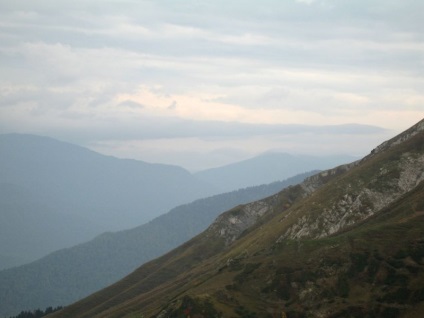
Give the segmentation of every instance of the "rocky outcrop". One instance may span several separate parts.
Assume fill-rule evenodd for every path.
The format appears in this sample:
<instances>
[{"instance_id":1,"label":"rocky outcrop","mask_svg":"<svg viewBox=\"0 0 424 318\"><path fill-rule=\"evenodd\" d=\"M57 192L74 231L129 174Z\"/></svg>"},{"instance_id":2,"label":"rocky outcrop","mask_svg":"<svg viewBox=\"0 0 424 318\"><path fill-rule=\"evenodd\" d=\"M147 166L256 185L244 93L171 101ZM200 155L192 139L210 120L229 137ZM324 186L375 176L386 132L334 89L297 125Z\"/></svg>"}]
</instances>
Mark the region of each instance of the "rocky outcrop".
<instances>
[{"instance_id":1,"label":"rocky outcrop","mask_svg":"<svg viewBox=\"0 0 424 318\"><path fill-rule=\"evenodd\" d=\"M377 171L373 171L374 175L366 175L363 179L357 178L353 183L345 184L342 193L334 196L330 203L322 206L314 202L308 207L312 212L300 214L295 223L291 224L288 228L276 241L280 242L286 239L315 238L321 238L335 233L368 218L390 204L415 187L424 180L424 155L419 153L404 153L396 162L386 161ZM234 241L246 230L254 225L260 217L272 210L273 204L266 199L238 207L218 217L208 230L216 237L223 238L227 246ZM354 162L321 172L306 179L300 186L302 190L300 195L304 198L308 197L330 181L352 169L359 166L370 158L399 144L413 137L424 130L424 119L405 132L390 140L385 142L373 150L369 156ZM292 209L284 218L291 214L296 212Z\"/></svg>"},{"instance_id":2,"label":"rocky outcrop","mask_svg":"<svg viewBox=\"0 0 424 318\"><path fill-rule=\"evenodd\" d=\"M209 235L224 239L226 245L228 245L235 241L244 231L255 225L259 218L271 211L275 205L275 201L279 199L277 195L265 199L241 206L237 207L230 211L219 216L212 225L208 229ZM301 188L300 197L306 198L333 178L351 169L357 165L358 161L355 162L324 171L305 179L300 185ZM306 227L298 233L308 229ZM300 219L302 220L306 222L305 218ZM284 216L287 217L290 213ZM299 226L302 227L302 222Z\"/></svg>"},{"instance_id":3,"label":"rocky outcrop","mask_svg":"<svg viewBox=\"0 0 424 318\"><path fill-rule=\"evenodd\" d=\"M272 204L267 200L262 200L254 202L241 206L237 207L224 214L220 215L208 229L209 233L216 237L223 238L227 246L234 241L246 230L255 224L260 217L269 212L272 208Z\"/></svg>"},{"instance_id":4,"label":"rocky outcrop","mask_svg":"<svg viewBox=\"0 0 424 318\"><path fill-rule=\"evenodd\" d=\"M351 163L339 166L335 168L323 171L312 176L307 178L300 184L305 193L304 192L304 197L308 196L314 192L323 185L336 176L344 173L357 165L360 161L356 161Z\"/></svg>"},{"instance_id":5,"label":"rocky outcrop","mask_svg":"<svg viewBox=\"0 0 424 318\"><path fill-rule=\"evenodd\" d=\"M405 153L401 157L394 165L393 162L387 162L370 178L366 181L358 178L354 184L348 184L344 189L344 194L332 200L331 204L325 207L319 206L312 206L311 209L319 212L304 214L292 225L288 229L276 242L280 242L285 239L314 238L324 237L335 233L349 226L351 226L373 215L416 187L419 183L424 181L424 154L410 153Z\"/></svg>"},{"instance_id":6,"label":"rocky outcrop","mask_svg":"<svg viewBox=\"0 0 424 318\"><path fill-rule=\"evenodd\" d=\"M402 133L391 139L384 142L380 145L374 149L372 150L370 155L364 158L365 159L366 159L371 156L373 156L392 147L401 143L407 140L424 130L424 119L408 129Z\"/></svg>"}]
</instances>

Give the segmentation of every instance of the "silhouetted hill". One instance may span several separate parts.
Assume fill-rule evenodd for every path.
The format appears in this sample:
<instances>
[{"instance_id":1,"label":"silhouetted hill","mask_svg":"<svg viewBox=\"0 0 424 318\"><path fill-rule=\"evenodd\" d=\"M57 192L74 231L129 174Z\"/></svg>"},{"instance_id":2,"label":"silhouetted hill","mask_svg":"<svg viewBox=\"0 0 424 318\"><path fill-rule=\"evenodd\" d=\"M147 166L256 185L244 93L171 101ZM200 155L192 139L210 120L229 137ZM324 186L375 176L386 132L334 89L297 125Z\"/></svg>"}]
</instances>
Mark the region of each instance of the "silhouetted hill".
<instances>
[{"instance_id":1,"label":"silhouetted hill","mask_svg":"<svg viewBox=\"0 0 424 318\"><path fill-rule=\"evenodd\" d=\"M202 231L221 213L235 206L259 199L278 192L285 187L301 182L305 177L310 176L312 172L296 176L287 180L265 185L248 188L195 201L189 204L181 205L145 224L130 230L102 234L89 242L55 252L35 262L19 267L6 270L0 272L0 316L16 314L23 309L27 310L59 304L66 305L88 295L93 292L110 284L128 274L141 264L161 255L198 234Z\"/></svg>"},{"instance_id":2,"label":"silhouetted hill","mask_svg":"<svg viewBox=\"0 0 424 318\"><path fill-rule=\"evenodd\" d=\"M308 178L301 184L287 188L276 195L232 209L220 215L208 229L189 241L159 258L145 264L120 281L50 316L65 318L128 317L264 317L422 317L424 303L424 119L403 133L377 147L362 160L321 172Z\"/></svg>"}]
</instances>

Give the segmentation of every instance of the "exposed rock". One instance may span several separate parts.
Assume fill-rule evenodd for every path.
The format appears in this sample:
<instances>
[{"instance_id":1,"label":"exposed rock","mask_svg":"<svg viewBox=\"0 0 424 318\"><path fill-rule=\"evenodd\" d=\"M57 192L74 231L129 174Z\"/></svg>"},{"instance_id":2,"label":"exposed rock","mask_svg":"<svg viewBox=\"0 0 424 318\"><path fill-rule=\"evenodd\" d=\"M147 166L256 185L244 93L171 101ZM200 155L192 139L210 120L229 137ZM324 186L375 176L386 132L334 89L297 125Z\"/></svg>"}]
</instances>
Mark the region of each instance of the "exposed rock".
<instances>
[{"instance_id":1,"label":"exposed rock","mask_svg":"<svg viewBox=\"0 0 424 318\"><path fill-rule=\"evenodd\" d=\"M389 164L381 167L379 173L368 183L358 178L355 185L348 184L342 197L336 199L330 207L315 207L321 213L312 213L302 216L283 234L276 240L277 244L285 239L316 238L328 236L369 217L385 207L418 185L424 178L424 155L404 153L395 168ZM403 133L383 143L372 151L370 155L361 160L319 173L306 179L301 185L306 198L327 182L328 178L347 171L377 154L405 141L414 136L424 129L424 119ZM397 173L399 177L387 176L391 173Z\"/></svg>"},{"instance_id":2,"label":"exposed rock","mask_svg":"<svg viewBox=\"0 0 424 318\"><path fill-rule=\"evenodd\" d=\"M306 197L315 191L328 181L328 180L336 175L344 173L357 165L360 161L356 161L351 163L339 166L335 168L323 171L305 179L300 185L305 192L304 197Z\"/></svg>"},{"instance_id":3,"label":"exposed rock","mask_svg":"<svg viewBox=\"0 0 424 318\"><path fill-rule=\"evenodd\" d=\"M423 119L413 126L411 127L407 130L393 138L389 140L384 142L380 145L374 149L372 151L370 155L364 158L364 160L371 156L373 156L378 153L379 153L388 149L409 139L417 134L421 131L424 130L424 119Z\"/></svg>"},{"instance_id":4,"label":"exposed rock","mask_svg":"<svg viewBox=\"0 0 424 318\"><path fill-rule=\"evenodd\" d=\"M227 246L228 245L238 238L241 234L244 231L255 224L258 218L269 212L272 206L267 200L261 200L238 207L226 213L219 216L209 228L208 231L214 235L224 239Z\"/></svg>"},{"instance_id":5,"label":"exposed rock","mask_svg":"<svg viewBox=\"0 0 424 318\"><path fill-rule=\"evenodd\" d=\"M335 233L347 227L355 224L369 217L390 204L415 187L424 180L424 155L414 155L406 153L400 159L396 167L389 166L389 165L381 167L379 173L373 177L366 187L361 186L364 182L358 179L356 186L348 185L343 196L335 199L330 207L322 207L319 215L311 213L301 217L276 241L278 243L285 239L314 238L324 237ZM397 173L399 178L384 178L384 174Z\"/></svg>"}]
</instances>

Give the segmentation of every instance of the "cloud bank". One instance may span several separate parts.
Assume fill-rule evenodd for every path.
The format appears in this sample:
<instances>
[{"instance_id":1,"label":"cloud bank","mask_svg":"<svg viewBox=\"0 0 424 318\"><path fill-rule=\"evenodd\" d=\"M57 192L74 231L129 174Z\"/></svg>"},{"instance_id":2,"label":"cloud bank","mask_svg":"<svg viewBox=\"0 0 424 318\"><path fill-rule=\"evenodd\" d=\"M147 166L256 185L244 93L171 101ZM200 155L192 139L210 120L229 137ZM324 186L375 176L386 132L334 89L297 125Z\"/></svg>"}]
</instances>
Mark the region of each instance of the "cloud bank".
<instances>
[{"instance_id":1,"label":"cloud bank","mask_svg":"<svg viewBox=\"0 0 424 318\"><path fill-rule=\"evenodd\" d=\"M345 152L364 154L378 143L420 120L424 113L424 21L420 16L424 9L424 2L415 0L365 1L306 0L222 1L190 0L126 1L40 1L5 0L0 3L0 132L21 132L42 134L78 143L109 154L159 162L176 163L195 169L200 157L211 166L245 158L270 149L304 153Z\"/></svg>"}]
</instances>

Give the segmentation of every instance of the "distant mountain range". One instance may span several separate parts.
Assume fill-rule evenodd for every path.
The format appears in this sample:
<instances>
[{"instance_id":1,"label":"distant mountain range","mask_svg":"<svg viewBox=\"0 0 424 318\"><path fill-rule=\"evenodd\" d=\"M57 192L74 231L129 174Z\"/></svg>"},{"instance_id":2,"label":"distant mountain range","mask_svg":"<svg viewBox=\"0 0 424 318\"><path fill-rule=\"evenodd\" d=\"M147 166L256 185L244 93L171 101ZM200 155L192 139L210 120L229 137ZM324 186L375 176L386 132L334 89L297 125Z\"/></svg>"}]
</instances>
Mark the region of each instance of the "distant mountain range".
<instances>
[{"instance_id":1,"label":"distant mountain range","mask_svg":"<svg viewBox=\"0 0 424 318\"><path fill-rule=\"evenodd\" d=\"M70 248L60 250L32 263L18 267L0 271L0 317L15 314L25 309L44 308L55 304L66 305L79 299L120 279L142 264L169 251L203 231L221 213L240 204L244 204L276 193L286 187L303 181L307 177L315 172L310 172L282 181L260 186L252 187L197 200L189 204L181 205L145 224L132 229L113 233L105 233L86 243Z\"/></svg>"},{"instance_id":2,"label":"distant mountain range","mask_svg":"<svg viewBox=\"0 0 424 318\"><path fill-rule=\"evenodd\" d=\"M220 215L205 231L166 254L145 264L118 282L49 316L49 318L152 317L328 317L396 317L421 318L424 307L424 119L411 128L373 149L369 155L358 161L315 174L298 185L289 187L273 196L236 207Z\"/></svg>"},{"instance_id":3,"label":"distant mountain range","mask_svg":"<svg viewBox=\"0 0 424 318\"><path fill-rule=\"evenodd\" d=\"M225 192L247 187L252 185L267 184L279 180L283 180L295 175L313 169L324 170L345 163L351 162L359 158L345 155L325 155L321 156L293 155L285 153L273 152L275 153L267 153L245 160L220 167L197 172L195 176L202 180L211 184Z\"/></svg>"},{"instance_id":4,"label":"distant mountain range","mask_svg":"<svg viewBox=\"0 0 424 318\"><path fill-rule=\"evenodd\" d=\"M286 179L302 172L319 169L325 165L324 161L332 162L344 159L331 157L304 160L300 157L293 161L288 155L283 155L272 162L263 156L249 160L250 166L244 162L194 175L181 167L159 164L152 164L141 161L116 158L102 155L82 147L45 137L19 134L0 135L0 269L23 264L34 260L56 250L84 242L103 232L127 229L143 224L179 205L191 202L197 199L242 188ZM259 178L256 170L260 172L267 170L275 172L267 174L266 178ZM240 178L241 182L233 181ZM244 175L243 179L237 175ZM249 179L249 175L255 176Z\"/></svg>"},{"instance_id":5,"label":"distant mountain range","mask_svg":"<svg viewBox=\"0 0 424 318\"><path fill-rule=\"evenodd\" d=\"M0 256L7 258L7 262L22 259L32 260L57 249L83 242L102 232L130 228L144 223L168 211L175 206L214 194L218 191L180 167L147 163L140 161L119 159L98 154L85 148L44 137L29 135L10 134L0 136ZM0 269L5 265L0 258Z\"/></svg>"},{"instance_id":6,"label":"distant mountain range","mask_svg":"<svg viewBox=\"0 0 424 318\"><path fill-rule=\"evenodd\" d=\"M17 185L6 183L0 183L0 270L4 268L11 267L29 262L39 257L57 249L76 244L79 240L83 241L93 237L95 231L101 231L99 227L80 216L69 214L61 213L60 209L56 209L51 205L38 197L26 188Z\"/></svg>"}]
</instances>

